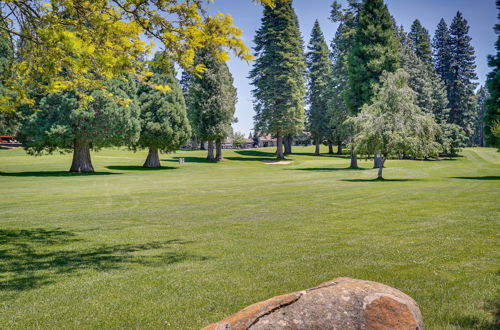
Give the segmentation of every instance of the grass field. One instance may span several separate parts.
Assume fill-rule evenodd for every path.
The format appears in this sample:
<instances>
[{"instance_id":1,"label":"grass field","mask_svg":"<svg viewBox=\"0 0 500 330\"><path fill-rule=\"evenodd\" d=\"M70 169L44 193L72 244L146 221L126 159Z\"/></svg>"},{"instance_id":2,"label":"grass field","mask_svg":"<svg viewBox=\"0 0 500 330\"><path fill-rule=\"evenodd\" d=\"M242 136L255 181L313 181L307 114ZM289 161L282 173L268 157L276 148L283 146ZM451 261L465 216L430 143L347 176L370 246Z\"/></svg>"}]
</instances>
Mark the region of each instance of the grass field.
<instances>
[{"instance_id":1,"label":"grass field","mask_svg":"<svg viewBox=\"0 0 500 330\"><path fill-rule=\"evenodd\" d=\"M296 148L290 165L268 165L261 161L273 158L271 149L225 152L226 159L220 164L205 163L203 151L188 151L162 157L164 167L160 170L142 170L145 152L135 154L125 150L106 150L92 155L97 175L71 175L66 172L70 165L71 155L29 157L21 150L0 150L0 328L161 328L184 329L196 328L223 318L250 304L276 295L307 288L340 276L379 281L399 289L415 298L422 310L427 329L496 329L493 314L498 307L500 276L500 154L493 149L465 149L457 159L437 161L388 161L384 171L385 181L372 181L377 176L371 162L360 161L361 170L348 170L348 158L311 155L313 148ZM178 165L177 157L186 157L186 165Z\"/></svg>"}]
</instances>

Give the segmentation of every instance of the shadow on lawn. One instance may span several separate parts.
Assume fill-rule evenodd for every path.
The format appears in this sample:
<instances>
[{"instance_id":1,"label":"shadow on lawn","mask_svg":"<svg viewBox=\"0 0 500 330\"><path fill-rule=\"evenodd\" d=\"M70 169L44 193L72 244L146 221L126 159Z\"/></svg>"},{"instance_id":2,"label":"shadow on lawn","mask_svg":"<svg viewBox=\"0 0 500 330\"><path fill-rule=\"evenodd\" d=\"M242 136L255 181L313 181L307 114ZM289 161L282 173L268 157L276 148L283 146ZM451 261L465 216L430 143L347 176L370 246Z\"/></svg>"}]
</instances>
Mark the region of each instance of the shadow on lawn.
<instances>
[{"instance_id":1,"label":"shadow on lawn","mask_svg":"<svg viewBox=\"0 0 500 330\"><path fill-rule=\"evenodd\" d=\"M37 288L55 282L60 278L85 270L107 271L125 268L135 264L150 267L163 266L189 260L204 261L207 257L192 255L178 250L174 251L168 249L172 247L190 243L186 241L174 239L166 241L158 241L141 244L126 244L104 245L96 247L89 247L71 246L71 249L61 249L60 246L83 241L70 232L60 230L32 229L28 230L0 230L0 291L22 291ZM140 255L143 251L147 255Z\"/></svg>"},{"instance_id":2,"label":"shadow on lawn","mask_svg":"<svg viewBox=\"0 0 500 330\"><path fill-rule=\"evenodd\" d=\"M4 172L0 172L0 176L17 177L67 177L86 176L90 176L113 175L119 174L121 173L105 172L83 173L75 173L67 171L39 171L37 172L14 172L8 173Z\"/></svg>"},{"instance_id":3,"label":"shadow on lawn","mask_svg":"<svg viewBox=\"0 0 500 330\"><path fill-rule=\"evenodd\" d=\"M386 179L384 178L380 179L377 178L373 179L342 179L338 181L355 182L402 182L421 181L418 179Z\"/></svg>"},{"instance_id":4,"label":"shadow on lawn","mask_svg":"<svg viewBox=\"0 0 500 330\"><path fill-rule=\"evenodd\" d=\"M304 168L290 169L288 170L305 171L356 171L367 170L371 170L371 168L348 168L350 167L334 168L325 167L323 168Z\"/></svg>"},{"instance_id":5,"label":"shadow on lawn","mask_svg":"<svg viewBox=\"0 0 500 330\"><path fill-rule=\"evenodd\" d=\"M178 169L178 167L162 166L159 168L146 168L142 166L107 166L105 167L111 170L130 171L148 171L169 170Z\"/></svg>"},{"instance_id":6,"label":"shadow on lawn","mask_svg":"<svg viewBox=\"0 0 500 330\"><path fill-rule=\"evenodd\" d=\"M458 179L475 180L500 180L500 176L480 176L478 177L453 177L451 178Z\"/></svg>"}]
</instances>

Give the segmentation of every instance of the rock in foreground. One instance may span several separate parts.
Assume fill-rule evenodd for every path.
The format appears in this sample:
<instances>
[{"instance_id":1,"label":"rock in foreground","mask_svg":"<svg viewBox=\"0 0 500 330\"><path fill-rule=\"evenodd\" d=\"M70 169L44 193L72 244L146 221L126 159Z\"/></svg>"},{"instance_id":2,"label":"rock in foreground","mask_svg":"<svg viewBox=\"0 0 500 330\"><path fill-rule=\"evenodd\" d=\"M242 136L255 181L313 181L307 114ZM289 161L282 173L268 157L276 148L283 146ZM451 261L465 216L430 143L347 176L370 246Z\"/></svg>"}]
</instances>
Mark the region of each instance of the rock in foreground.
<instances>
[{"instance_id":1,"label":"rock in foreground","mask_svg":"<svg viewBox=\"0 0 500 330\"><path fill-rule=\"evenodd\" d=\"M370 330L423 330L424 327L420 311L415 301L409 296L394 288L375 282L345 278L338 278L313 288L276 297L254 304L219 322L207 326L202 330L216 330L229 329L233 330L256 329L328 329L351 330L357 329Z\"/></svg>"}]
</instances>

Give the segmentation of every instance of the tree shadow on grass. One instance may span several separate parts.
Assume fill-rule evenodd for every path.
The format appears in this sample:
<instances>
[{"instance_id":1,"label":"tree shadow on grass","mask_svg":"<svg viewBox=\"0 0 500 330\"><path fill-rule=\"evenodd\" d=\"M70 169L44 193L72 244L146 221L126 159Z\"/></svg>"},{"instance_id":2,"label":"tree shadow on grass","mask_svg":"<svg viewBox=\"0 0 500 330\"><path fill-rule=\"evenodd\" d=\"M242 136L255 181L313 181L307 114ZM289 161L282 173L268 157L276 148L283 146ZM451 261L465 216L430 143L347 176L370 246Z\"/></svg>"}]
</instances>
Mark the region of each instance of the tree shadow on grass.
<instances>
[{"instance_id":1,"label":"tree shadow on grass","mask_svg":"<svg viewBox=\"0 0 500 330\"><path fill-rule=\"evenodd\" d=\"M338 181L355 182L404 182L421 181L418 179L384 179L386 178L380 179L377 178L373 179L342 179Z\"/></svg>"},{"instance_id":2,"label":"tree shadow on grass","mask_svg":"<svg viewBox=\"0 0 500 330\"><path fill-rule=\"evenodd\" d=\"M37 171L35 172L12 172L8 173L4 172L0 172L0 176L13 177L68 177L89 176L115 175L122 173L104 172L82 173L75 173L67 171Z\"/></svg>"},{"instance_id":3,"label":"tree shadow on grass","mask_svg":"<svg viewBox=\"0 0 500 330\"><path fill-rule=\"evenodd\" d=\"M193 255L179 250L180 245L191 243L187 241L175 239L164 241L156 241L140 244L126 244L104 245L92 247L81 247L77 245L68 245L82 240L78 239L75 234L57 229L52 230L40 229L31 229L27 230L0 230L0 291L9 291L16 292L33 289L52 283L71 275L77 276L78 272L87 270L108 271L128 268L132 265L141 265L147 267L159 267L190 260L199 261L207 260L207 257Z\"/></svg>"},{"instance_id":4,"label":"tree shadow on grass","mask_svg":"<svg viewBox=\"0 0 500 330\"><path fill-rule=\"evenodd\" d=\"M474 180L500 180L500 176L480 176L478 177L453 177L451 178L457 179Z\"/></svg>"},{"instance_id":5,"label":"tree shadow on grass","mask_svg":"<svg viewBox=\"0 0 500 330\"><path fill-rule=\"evenodd\" d=\"M354 171L371 170L371 168L352 168L348 167L336 168L324 167L320 167L322 168L301 168L291 169L289 170L304 171L326 171L324 172L333 171Z\"/></svg>"},{"instance_id":6,"label":"tree shadow on grass","mask_svg":"<svg viewBox=\"0 0 500 330\"><path fill-rule=\"evenodd\" d=\"M178 169L178 167L162 166L159 168L146 168L142 166L107 166L105 167L111 170L128 171L152 171L167 170L171 170Z\"/></svg>"}]
</instances>

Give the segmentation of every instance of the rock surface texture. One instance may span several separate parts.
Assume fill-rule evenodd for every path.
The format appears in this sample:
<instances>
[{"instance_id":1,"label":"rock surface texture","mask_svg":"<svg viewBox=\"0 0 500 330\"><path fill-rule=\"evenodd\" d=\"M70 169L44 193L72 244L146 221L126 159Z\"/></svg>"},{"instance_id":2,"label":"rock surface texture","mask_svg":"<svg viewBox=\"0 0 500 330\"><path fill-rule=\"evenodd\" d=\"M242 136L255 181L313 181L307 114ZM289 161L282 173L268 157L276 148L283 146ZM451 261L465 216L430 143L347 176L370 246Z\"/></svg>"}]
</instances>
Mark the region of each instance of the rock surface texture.
<instances>
[{"instance_id":1,"label":"rock surface texture","mask_svg":"<svg viewBox=\"0 0 500 330\"><path fill-rule=\"evenodd\" d=\"M276 297L254 304L219 322L207 326L202 330L220 330L224 329L239 330L250 329L254 330L267 329L306 329L371 330L423 330L424 327L420 311L415 301L409 296L394 288L375 282L345 278L337 278L313 288Z\"/></svg>"}]
</instances>

